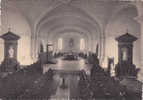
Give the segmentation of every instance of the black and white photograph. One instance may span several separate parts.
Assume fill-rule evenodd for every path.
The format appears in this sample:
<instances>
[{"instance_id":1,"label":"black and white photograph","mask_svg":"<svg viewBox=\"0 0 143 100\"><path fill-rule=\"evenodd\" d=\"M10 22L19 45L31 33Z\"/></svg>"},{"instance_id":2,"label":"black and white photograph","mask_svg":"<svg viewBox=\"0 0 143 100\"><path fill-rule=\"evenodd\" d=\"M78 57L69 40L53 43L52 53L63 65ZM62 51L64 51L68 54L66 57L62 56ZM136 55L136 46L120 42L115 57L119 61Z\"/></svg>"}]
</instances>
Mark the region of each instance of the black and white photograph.
<instances>
[{"instance_id":1,"label":"black and white photograph","mask_svg":"<svg viewBox=\"0 0 143 100\"><path fill-rule=\"evenodd\" d=\"M143 98L143 55L143 0L0 0L0 100L142 100Z\"/></svg>"}]
</instances>

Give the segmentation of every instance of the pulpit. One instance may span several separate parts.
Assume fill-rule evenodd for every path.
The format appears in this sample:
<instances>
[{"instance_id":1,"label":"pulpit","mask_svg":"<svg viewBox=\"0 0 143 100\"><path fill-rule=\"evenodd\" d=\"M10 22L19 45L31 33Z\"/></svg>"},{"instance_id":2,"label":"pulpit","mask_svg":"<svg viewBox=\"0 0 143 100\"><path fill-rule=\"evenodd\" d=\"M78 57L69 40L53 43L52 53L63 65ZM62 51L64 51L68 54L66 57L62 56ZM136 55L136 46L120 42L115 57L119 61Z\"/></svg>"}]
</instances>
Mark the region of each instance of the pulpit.
<instances>
[{"instance_id":1,"label":"pulpit","mask_svg":"<svg viewBox=\"0 0 143 100\"><path fill-rule=\"evenodd\" d=\"M17 52L18 40L21 38L19 36L9 31L8 32L1 36L1 37L4 41L4 60L1 65L1 71L4 72L15 72L17 69L19 65L18 61L17 60Z\"/></svg>"},{"instance_id":2,"label":"pulpit","mask_svg":"<svg viewBox=\"0 0 143 100\"><path fill-rule=\"evenodd\" d=\"M116 41L118 41L118 64L117 64L115 69L116 75L117 77L124 76L137 76L137 71L136 67L133 63L133 42L137 40L138 39L134 36L128 33L125 34L116 38Z\"/></svg>"}]
</instances>

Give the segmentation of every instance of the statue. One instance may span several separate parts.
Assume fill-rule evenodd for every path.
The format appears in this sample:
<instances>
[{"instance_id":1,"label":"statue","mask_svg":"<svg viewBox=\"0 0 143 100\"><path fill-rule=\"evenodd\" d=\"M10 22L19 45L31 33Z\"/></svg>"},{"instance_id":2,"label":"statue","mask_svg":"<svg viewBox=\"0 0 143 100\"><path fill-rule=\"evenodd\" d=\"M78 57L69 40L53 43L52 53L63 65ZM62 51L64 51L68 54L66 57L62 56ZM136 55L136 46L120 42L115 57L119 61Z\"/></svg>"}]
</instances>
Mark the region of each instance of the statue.
<instances>
[{"instance_id":1,"label":"statue","mask_svg":"<svg viewBox=\"0 0 143 100\"><path fill-rule=\"evenodd\" d=\"M19 36L9 31L8 32L4 34L1 36L0 36L4 41L4 59L1 65L1 71L5 73L5 72L7 73L11 73L15 72L20 69L20 66L18 61L17 60L17 51L18 41L20 38Z\"/></svg>"},{"instance_id":2,"label":"statue","mask_svg":"<svg viewBox=\"0 0 143 100\"><path fill-rule=\"evenodd\" d=\"M118 42L118 63L115 68L116 76L119 77L123 77L128 76L137 77L137 72L138 74L139 69L137 69L135 65L133 63L133 42L137 40L137 38L135 36L131 35L128 33L127 33L123 35L116 38L116 39Z\"/></svg>"},{"instance_id":3,"label":"statue","mask_svg":"<svg viewBox=\"0 0 143 100\"><path fill-rule=\"evenodd\" d=\"M14 57L14 50L12 46L10 46L8 53L9 53L9 57L12 58Z\"/></svg>"},{"instance_id":4,"label":"statue","mask_svg":"<svg viewBox=\"0 0 143 100\"><path fill-rule=\"evenodd\" d=\"M107 73L110 77L111 76L111 72L112 68L111 67L112 65L111 64L115 65L114 64L114 58L108 58L108 64Z\"/></svg>"}]
</instances>

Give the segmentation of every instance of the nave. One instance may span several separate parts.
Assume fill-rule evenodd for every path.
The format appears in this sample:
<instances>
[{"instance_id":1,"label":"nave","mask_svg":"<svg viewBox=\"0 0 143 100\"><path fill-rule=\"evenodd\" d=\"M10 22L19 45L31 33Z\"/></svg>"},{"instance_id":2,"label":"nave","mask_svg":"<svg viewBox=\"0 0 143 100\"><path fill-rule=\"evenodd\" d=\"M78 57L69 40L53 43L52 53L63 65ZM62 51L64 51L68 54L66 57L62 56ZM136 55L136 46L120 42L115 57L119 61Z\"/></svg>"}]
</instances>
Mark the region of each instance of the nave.
<instances>
[{"instance_id":1,"label":"nave","mask_svg":"<svg viewBox=\"0 0 143 100\"><path fill-rule=\"evenodd\" d=\"M105 70L98 64L98 60L94 54L89 58L95 60L92 63L96 64L90 70L89 63L91 61L85 62L85 59L81 58L79 58L79 60L72 61L74 60L63 60L62 57L58 58L56 58L57 63L55 64L44 64L44 66L42 69L40 60L36 63L31 65L12 74L5 75L1 75L0 86L1 90L0 91L0 98L8 100L11 99L23 100L27 99L42 100L40 99L49 100L79 100L79 99L84 100L90 99L101 100L141 100L140 95L140 90L136 90L135 88L130 90L128 86L127 87L120 83L119 80L115 79L114 78L109 76ZM136 82L133 84L141 84Z\"/></svg>"},{"instance_id":2,"label":"nave","mask_svg":"<svg viewBox=\"0 0 143 100\"><path fill-rule=\"evenodd\" d=\"M143 60L143 44L143 4L142 0L135 2L132 0L127 0L127 2L123 0L0 0L0 99L5 100L42 100L56 100L64 99L69 100L141 100L142 92Z\"/></svg>"},{"instance_id":3,"label":"nave","mask_svg":"<svg viewBox=\"0 0 143 100\"><path fill-rule=\"evenodd\" d=\"M90 70L90 66L86 64L85 63L85 59L81 58L78 59L80 60L70 60L72 61L67 60L63 60L63 57L58 58L56 59L57 63L55 64L45 64L44 67L44 72L45 72L50 68L59 70L72 71L86 70L86 71Z\"/></svg>"},{"instance_id":4,"label":"nave","mask_svg":"<svg viewBox=\"0 0 143 100\"><path fill-rule=\"evenodd\" d=\"M68 100L75 99L79 99L79 92L78 87L80 70L83 70L88 73L89 71L90 73L90 67L85 64L85 59L81 58L79 60L69 61L63 60L63 57L57 59L57 64L53 65L52 64L49 68L48 65L45 65L44 69L44 73L48 71L46 70L50 68L57 71L55 72L58 73L54 76L54 80L58 83L57 89L55 94L50 97L51 100L58 100L56 99L60 100L64 99ZM62 81L63 83L63 78L65 79L65 83L66 89L62 89L61 87Z\"/></svg>"}]
</instances>

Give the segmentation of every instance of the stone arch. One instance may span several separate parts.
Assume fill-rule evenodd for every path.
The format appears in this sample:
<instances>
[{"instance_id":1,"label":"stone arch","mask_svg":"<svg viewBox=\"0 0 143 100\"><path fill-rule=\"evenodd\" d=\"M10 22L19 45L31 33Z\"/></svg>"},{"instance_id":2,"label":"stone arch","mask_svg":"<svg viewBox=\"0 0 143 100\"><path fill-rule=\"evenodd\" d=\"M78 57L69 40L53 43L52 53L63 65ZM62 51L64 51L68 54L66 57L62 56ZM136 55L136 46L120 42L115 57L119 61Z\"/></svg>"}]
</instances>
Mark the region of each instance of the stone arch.
<instances>
[{"instance_id":1,"label":"stone arch","mask_svg":"<svg viewBox=\"0 0 143 100\"><path fill-rule=\"evenodd\" d=\"M125 9L130 8L135 8L137 10L137 14L138 16L138 11L135 3L133 2L129 2L131 3L124 3L120 5L117 6L112 14L112 16L111 16L109 21L110 21L115 18L116 18L116 15L119 15L117 14Z\"/></svg>"},{"instance_id":2,"label":"stone arch","mask_svg":"<svg viewBox=\"0 0 143 100\"><path fill-rule=\"evenodd\" d=\"M85 31L78 29L69 29L71 28L64 30L65 29L61 29L57 31L55 30L51 36L53 39L59 37L57 36L62 36L63 34L67 34L74 33L75 35L78 34L82 37L84 37L86 39L87 43L86 44L87 48L91 48L91 42L92 38L91 40L92 36L90 36L86 33L85 32ZM87 50L88 52L88 49Z\"/></svg>"},{"instance_id":3,"label":"stone arch","mask_svg":"<svg viewBox=\"0 0 143 100\"><path fill-rule=\"evenodd\" d=\"M3 9L2 19L3 29L3 33L7 32L9 26L12 29L10 30L21 37L21 38L18 42L18 60L22 65L24 64L28 65L26 64L30 64L34 61L32 61L31 50L31 26L27 18L21 11L21 10L10 2L9 2L5 4L5 2L3 2L3 7L2 5ZM23 54L23 49L25 49L25 51ZM18 22L15 22L16 21Z\"/></svg>"},{"instance_id":4,"label":"stone arch","mask_svg":"<svg viewBox=\"0 0 143 100\"><path fill-rule=\"evenodd\" d=\"M57 41L60 36L60 38L63 38L64 41L63 44L64 43L64 45L63 45L63 51L65 51L68 50L68 46L67 45L68 43L67 39L72 38L75 39L75 47L76 47L76 52L80 52L80 48L79 45L80 45L80 40L81 38L84 38L85 40L87 40L87 37L85 36L86 35L78 32L74 32L72 31L70 32L68 31L68 33L65 31L63 32L61 31L62 32L56 35L56 34L54 40L55 42L59 42ZM66 42L65 42L66 39ZM57 43L58 44L58 43ZM86 44L87 45L87 44ZM66 46L67 46L67 47ZM66 47L66 48L65 48ZM57 49L58 50L58 49ZM85 50L86 51L86 50Z\"/></svg>"},{"instance_id":5,"label":"stone arch","mask_svg":"<svg viewBox=\"0 0 143 100\"><path fill-rule=\"evenodd\" d=\"M100 34L99 38L101 39L101 37L105 37L101 35L105 35L102 33L101 34L101 29L99 23L98 25L97 21L87 14L86 13L86 12L79 8L71 6L74 7L71 9L74 9L77 13L77 11L81 11L83 15L84 14L86 14L82 17L86 18L86 21L88 18L88 23L90 20L90 24L91 22L93 26L96 27L97 30L96 30L98 34ZM50 19L50 16L52 18L54 14L51 13L55 11L54 10L58 9L58 7L61 8L59 7L63 8L68 6L64 5L61 5L59 6L58 6L50 11L46 14L45 13L45 17L44 15L39 22L36 27L38 28L36 28L37 30L36 34L37 33L38 35L40 28L41 27L39 27L42 22L42 20L49 19ZM96 35L95 37L95 32L94 31L90 32L94 35L92 35L95 40ZM70 11L70 7L66 12L66 13L72 13ZM101 42L104 42L102 40L101 40ZM55 17L57 17L56 15ZM79 15L78 17L80 17ZM101 43L99 43L101 44L103 43ZM100 47L102 46L98 46ZM102 50L101 48L100 50ZM68 11L69 9L69 12Z\"/></svg>"},{"instance_id":6,"label":"stone arch","mask_svg":"<svg viewBox=\"0 0 143 100\"><path fill-rule=\"evenodd\" d=\"M140 34L140 27L136 20L134 19L137 15L138 17L138 12L136 6L133 4L132 3L128 4L125 3L124 5L120 6L119 7L119 8L115 10L117 12L113 13L113 14L111 18L109 23L107 24L106 28L105 32L106 31L106 56L115 56L116 54L115 63L119 62L118 61L118 52L117 41L116 43L115 38L119 36L120 35L124 34L128 31L131 34L139 38ZM136 49L135 48L134 51L134 58L135 58L134 60L135 64L140 65L139 62L140 61L138 57L141 56L137 53L139 53L139 49L138 51L137 48L141 48L139 47L140 41L140 39L138 39L136 43L135 42L134 46ZM110 48L109 47L108 43L113 45L112 47L114 51L113 53L112 51L112 55L109 49L107 49L107 47Z\"/></svg>"}]
</instances>

